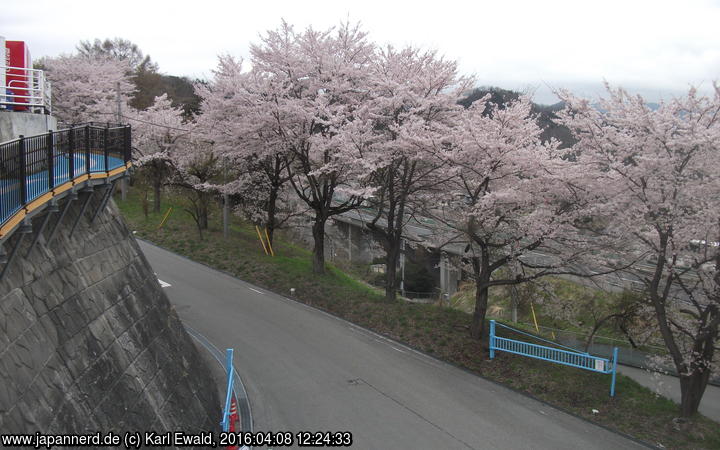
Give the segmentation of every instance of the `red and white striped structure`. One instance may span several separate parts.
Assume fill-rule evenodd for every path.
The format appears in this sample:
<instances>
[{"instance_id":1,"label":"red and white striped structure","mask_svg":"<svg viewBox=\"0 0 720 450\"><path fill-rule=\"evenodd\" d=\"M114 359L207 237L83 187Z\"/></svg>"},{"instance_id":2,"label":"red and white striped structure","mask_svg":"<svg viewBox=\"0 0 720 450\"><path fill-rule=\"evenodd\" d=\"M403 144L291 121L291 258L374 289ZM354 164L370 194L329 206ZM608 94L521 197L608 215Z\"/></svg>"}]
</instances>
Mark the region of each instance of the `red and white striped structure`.
<instances>
[{"instance_id":1,"label":"red and white striped structure","mask_svg":"<svg viewBox=\"0 0 720 450\"><path fill-rule=\"evenodd\" d=\"M51 114L51 98L50 85L47 81L42 70L33 69L32 60L28 46L24 41L7 40L0 35L0 50L3 54L3 59L0 63L0 110Z\"/></svg>"}]
</instances>

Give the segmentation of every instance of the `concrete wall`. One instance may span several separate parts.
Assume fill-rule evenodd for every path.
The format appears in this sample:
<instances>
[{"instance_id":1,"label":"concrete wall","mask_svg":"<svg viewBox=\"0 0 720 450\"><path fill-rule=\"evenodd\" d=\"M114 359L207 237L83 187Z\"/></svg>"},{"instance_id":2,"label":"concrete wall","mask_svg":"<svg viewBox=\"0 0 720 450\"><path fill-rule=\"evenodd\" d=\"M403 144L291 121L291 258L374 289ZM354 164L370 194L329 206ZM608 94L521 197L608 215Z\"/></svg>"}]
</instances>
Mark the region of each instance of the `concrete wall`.
<instances>
[{"instance_id":1,"label":"concrete wall","mask_svg":"<svg viewBox=\"0 0 720 450\"><path fill-rule=\"evenodd\" d=\"M371 232L361 227L342 221L330 219L326 224L325 231L325 255L326 261L331 262L339 259L361 264L371 264L375 256L384 256L380 243L375 242ZM423 265L432 276L434 282L441 292L452 296L457 292L461 275L460 271L452 266L437 250L431 250L429 254L419 258L408 255L414 263ZM296 226L289 230L289 234L292 239L310 249L314 246L310 222L304 226Z\"/></svg>"},{"instance_id":2,"label":"concrete wall","mask_svg":"<svg viewBox=\"0 0 720 450\"><path fill-rule=\"evenodd\" d=\"M27 235L0 286L0 430L4 433L73 433L103 431L177 431L217 430L220 414L217 389L199 355L158 283L155 275L123 221L112 201L91 226L89 221L100 202L102 191L96 191L73 236L69 234L85 194L72 204L50 246L40 243L25 257L33 235ZM8 253L21 235L17 230L4 247ZM43 235L47 237L59 215L55 213ZM46 213L33 218L33 229L38 229Z\"/></svg>"},{"instance_id":3,"label":"concrete wall","mask_svg":"<svg viewBox=\"0 0 720 450\"><path fill-rule=\"evenodd\" d=\"M36 114L25 112L0 111L0 142L16 139L19 135L30 136L41 134L50 130L57 130L57 119L53 116L41 114Z\"/></svg>"},{"instance_id":4,"label":"concrete wall","mask_svg":"<svg viewBox=\"0 0 720 450\"><path fill-rule=\"evenodd\" d=\"M438 267L440 279L440 286L441 294L446 294L449 298L458 291L459 283L461 276L460 271L451 265L446 254L441 253L438 255L439 259Z\"/></svg>"},{"instance_id":5,"label":"concrete wall","mask_svg":"<svg viewBox=\"0 0 720 450\"><path fill-rule=\"evenodd\" d=\"M358 227L350 226L346 223L330 219L326 222L325 231L325 260L330 262L340 259L362 264L369 264L373 261L372 238L369 232ZM286 232L292 240L309 249L313 248L314 242L311 223L307 223L286 228Z\"/></svg>"},{"instance_id":6,"label":"concrete wall","mask_svg":"<svg viewBox=\"0 0 720 450\"><path fill-rule=\"evenodd\" d=\"M327 232L326 243L326 259L331 260L338 258L343 259L354 263L367 264L371 264L373 260L372 239L370 232L362 228L353 226L347 223L331 220L326 227Z\"/></svg>"}]
</instances>

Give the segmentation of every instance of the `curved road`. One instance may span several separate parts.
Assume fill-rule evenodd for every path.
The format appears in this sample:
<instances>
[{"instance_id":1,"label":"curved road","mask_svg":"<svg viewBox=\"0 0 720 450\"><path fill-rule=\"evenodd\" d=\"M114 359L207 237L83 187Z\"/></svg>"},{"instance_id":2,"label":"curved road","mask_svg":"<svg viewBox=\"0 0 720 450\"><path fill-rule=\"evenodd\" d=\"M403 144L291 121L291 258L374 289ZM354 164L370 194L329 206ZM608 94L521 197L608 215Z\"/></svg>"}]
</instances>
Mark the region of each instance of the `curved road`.
<instances>
[{"instance_id":1,"label":"curved road","mask_svg":"<svg viewBox=\"0 0 720 450\"><path fill-rule=\"evenodd\" d=\"M139 242L160 280L170 284L165 290L182 319L220 348L235 347L235 366L243 378L251 404L255 431L352 431L355 448L366 450L415 449L557 449L642 448L639 444L381 337L314 309L256 287L146 243Z\"/></svg>"}]
</instances>

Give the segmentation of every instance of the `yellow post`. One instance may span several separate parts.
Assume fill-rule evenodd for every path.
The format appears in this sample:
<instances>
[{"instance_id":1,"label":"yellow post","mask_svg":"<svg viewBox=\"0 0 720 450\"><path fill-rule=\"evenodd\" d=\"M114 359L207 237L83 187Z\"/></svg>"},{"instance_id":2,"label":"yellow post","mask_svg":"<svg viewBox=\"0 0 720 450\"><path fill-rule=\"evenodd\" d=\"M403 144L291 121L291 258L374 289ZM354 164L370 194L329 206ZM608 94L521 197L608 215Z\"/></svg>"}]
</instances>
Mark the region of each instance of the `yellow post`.
<instances>
[{"instance_id":1,"label":"yellow post","mask_svg":"<svg viewBox=\"0 0 720 450\"><path fill-rule=\"evenodd\" d=\"M265 231L265 233L267 241L267 246L269 249L272 256L275 256L270 240L268 231L266 226Z\"/></svg>"},{"instance_id":2,"label":"yellow post","mask_svg":"<svg viewBox=\"0 0 720 450\"><path fill-rule=\"evenodd\" d=\"M534 323L536 330L539 334L539 328L534 309L532 301L531 303L531 310Z\"/></svg>"},{"instance_id":3,"label":"yellow post","mask_svg":"<svg viewBox=\"0 0 720 450\"><path fill-rule=\"evenodd\" d=\"M164 216L162 220L157 229L161 229L164 225L170 214L172 210L172 207L170 207Z\"/></svg>"},{"instance_id":4,"label":"yellow post","mask_svg":"<svg viewBox=\"0 0 720 450\"><path fill-rule=\"evenodd\" d=\"M266 247L261 234L258 226L256 224L255 228L261 244L266 255L268 254L268 251Z\"/></svg>"}]
</instances>

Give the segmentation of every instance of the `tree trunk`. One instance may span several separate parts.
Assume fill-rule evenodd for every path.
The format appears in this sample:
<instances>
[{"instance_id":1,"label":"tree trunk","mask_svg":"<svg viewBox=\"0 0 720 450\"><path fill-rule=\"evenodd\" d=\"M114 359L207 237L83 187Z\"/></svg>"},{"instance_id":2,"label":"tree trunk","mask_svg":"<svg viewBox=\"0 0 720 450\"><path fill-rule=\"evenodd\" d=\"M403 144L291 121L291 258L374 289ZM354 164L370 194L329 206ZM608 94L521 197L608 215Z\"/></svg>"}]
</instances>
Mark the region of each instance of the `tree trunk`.
<instances>
[{"instance_id":1,"label":"tree trunk","mask_svg":"<svg viewBox=\"0 0 720 450\"><path fill-rule=\"evenodd\" d=\"M325 225L327 218L316 215L315 221L312 228L312 232L314 240L313 255L313 272L317 274L325 274L324 257L324 247Z\"/></svg>"},{"instance_id":2,"label":"tree trunk","mask_svg":"<svg viewBox=\"0 0 720 450\"><path fill-rule=\"evenodd\" d=\"M681 387L681 415L684 417L689 417L696 413L709 380L711 372L708 366L714 358L715 344L719 334L718 325L718 308L711 304L705 312L707 315L707 322L696 337L692 351L695 356L691 362L690 367L690 375L682 375L683 371L679 370Z\"/></svg>"},{"instance_id":3,"label":"tree trunk","mask_svg":"<svg viewBox=\"0 0 720 450\"><path fill-rule=\"evenodd\" d=\"M207 208L208 207L204 206L202 208L200 225L203 230L208 229L208 219Z\"/></svg>"},{"instance_id":4,"label":"tree trunk","mask_svg":"<svg viewBox=\"0 0 720 450\"><path fill-rule=\"evenodd\" d=\"M153 212L158 213L160 212L161 202L160 204L161 187L162 187L160 182L156 180L153 184L154 193L153 206Z\"/></svg>"},{"instance_id":5,"label":"tree trunk","mask_svg":"<svg viewBox=\"0 0 720 450\"><path fill-rule=\"evenodd\" d=\"M394 190L391 185L388 191L391 198L388 207L387 217L386 244L386 300L391 301L395 301L397 297L396 293L398 285L398 264L401 251L404 213L406 197L405 192L399 192L397 200L392 198Z\"/></svg>"},{"instance_id":6,"label":"tree trunk","mask_svg":"<svg viewBox=\"0 0 720 450\"><path fill-rule=\"evenodd\" d=\"M614 317L618 317L618 314L612 314L607 316L596 322L592 329L590 334L588 337L585 347L585 352L588 352L590 347L594 343L594 338L596 334L602 326L605 323L609 320Z\"/></svg>"},{"instance_id":7,"label":"tree trunk","mask_svg":"<svg viewBox=\"0 0 720 450\"><path fill-rule=\"evenodd\" d=\"M585 345L584 351L587 353L589 350L594 341L595 334L596 334L600 327L602 322L600 323L595 325L591 331L590 335L589 335Z\"/></svg>"},{"instance_id":8,"label":"tree trunk","mask_svg":"<svg viewBox=\"0 0 720 450\"><path fill-rule=\"evenodd\" d=\"M710 372L706 370L702 371L697 370L689 376L680 376L681 398L680 412L682 417L690 417L696 413L708 382Z\"/></svg>"},{"instance_id":9,"label":"tree trunk","mask_svg":"<svg viewBox=\"0 0 720 450\"><path fill-rule=\"evenodd\" d=\"M482 339L484 332L484 328L488 302L488 295L489 269L480 266L487 263L477 257L473 257L473 265L475 273L476 285L475 305L470 330L471 337L478 340Z\"/></svg>"},{"instance_id":10,"label":"tree trunk","mask_svg":"<svg viewBox=\"0 0 720 450\"><path fill-rule=\"evenodd\" d=\"M198 209L196 207L195 213L189 211L194 221L195 222L199 237L200 240L203 240L203 236L200 218Z\"/></svg>"},{"instance_id":11,"label":"tree trunk","mask_svg":"<svg viewBox=\"0 0 720 450\"><path fill-rule=\"evenodd\" d=\"M272 246L275 227L275 223L277 195L278 187L271 187L268 201L267 210L267 215L268 219L266 228L267 228L269 242L271 246Z\"/></svg>"},{"instance_id":12,"label":"tree trunk","mask_svg":"<svg viewBox=\"0 0 720 450\"><path fill-rule=\"evenodd\" d=\"M665 255L664 251L659 254L654 276L648 289L655 312L661 334L679 375L681 388L681 396L680 413L682 417L689 417L696 413L708 382L710 374L708 366L713 360L715 344L719 334L718 325L718 307L714 304L710 304L702 314L704 318L704 325L694 339L689 364L686 360L676 341L667 316L665 305L668 298L668 290L660 290L660 283ZM667 249L667 235L660 234L661 249Z\"/></svg>"},{"instance_id":13,"label":"tree trunk","mask_svg":"<svg viewBox=\"0 0 720 450\"><path fill-rule=\"evenodd\" d=\"M199 225L203 230L208 229L208 200L205 193L200 193L198 213L199 215Z\"/></svg>"},{"instance_id":14,"label":"tree trunk","mask_svg":"<svg viewBox=\"0 0 720 450\"><path fill-rule=\"evenodd\" d=\"M486 317L488 297L488 287L476 288L475 306L470 331L471 337L478 340L481 340L484 333L485 317Z\"/></svg>"},{"instance_id":15,"label":"tree trunk","mask_svg":"<svg viewBox=\"0 0 720 450\"><path fill-rule=\"evenodd\" d=\"M397 269L399 254L399 246L392 242L393 240L391 236L386 252L386 266L385 289L385 295L387 302L395 301L397 297L396 293L398 280L397 279Z\"/></svg>"},{"instance_id":16,"label":"tree trunk","mask_svg":"<svg viewBox=\"0 0 720 450\"><path fill-rule=\"evenodd\" d=\"M274 233L274 227L273 227L269 225L267 227L267 235L268 233L267 239L268 237L270 247L272 247L273 243Z\"/></svg>"}]
</instances>

